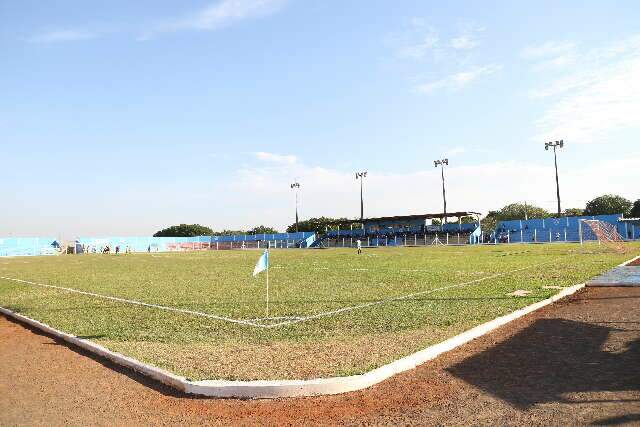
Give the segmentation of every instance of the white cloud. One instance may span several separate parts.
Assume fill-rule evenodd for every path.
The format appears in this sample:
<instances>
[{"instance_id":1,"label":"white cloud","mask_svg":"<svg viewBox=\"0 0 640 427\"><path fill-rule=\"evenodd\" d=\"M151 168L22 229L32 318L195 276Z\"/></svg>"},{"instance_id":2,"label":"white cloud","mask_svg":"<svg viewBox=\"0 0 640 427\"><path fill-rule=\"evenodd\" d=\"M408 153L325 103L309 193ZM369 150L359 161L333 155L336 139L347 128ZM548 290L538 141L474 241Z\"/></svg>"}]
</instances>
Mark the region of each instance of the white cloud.
<instances>
[{"instance_id":1,"label":"white cloud","mask_svg":"<svg viewBox=\"0 0 640 427\"><path fill-rule=\"evenodd\" d=\"M256 152L252 154L256 157L254 158L264 162L280 164L285 165L292 165L296 164L298 160L295 155L283 155L266 152Z\"/></svg>"},{"instance_id":2,"label":"white cloud","mask_svg":"<svg viewBox=\"0 0 640 427\"><path fill-rule=\"evenodd\" d=\"M209 31L219 29L247 19L266 16L277 12L284 4L287 0L221 0L183 19L176 20L164 24L143 34L139 39L147 39L160 32L169 32L183 30Z\"/></svg>"},{"instance_id":3,"label":"white cloud","mask_svg":"<svg viewBox=\"0 0 640 427\"><path fill-rule=\"evenodd\" d=\"M522 50L521 55L524 59L531 60L537 60L554 56L559 56L565 54L574 50L576 46L575 43L568 41L552 41L540 45L527 47Z\"/></svg>"},{"instance_id":4,"label":"white cloud","mask_svg":"<svg viewBox=\"0 0 640 427\"><path fill-rule=\"evenodd\" d=\"M51 235L74 237L80 235L148 235L169 224L184 222L205 224L217 229L244 229L263 224L283 230L294 221L295 196L290 185L295 176L300 184L300 214L302 218L321 216L343 216L353 218L359 216L359 185L351 171L319 167L299 161L292 165L256 164L230 173L220 180L200 179L196 181L184 181L180 173L161 178L162 185L150 186L135 182L116 191L117 197L106 195L84 201L96 215L83 215L68 211L50 213L44 220L38 206L43 198L14 196L14 192L4 192L23 208L18 214L7 213L0 222L0 234ZM526 201L553 211L555 207L555 181L552 157L546 157L543 165L528 161L490 161L498 156L479 156L479 164L464 166L454 161L445 170L448 211L473 210L485 213L515 201ZM374 216L434 212L442 211L441 172L428 162L421 171L386 173L370 169L364 184L365 216ZM599 161L567 169L564 162L571 156L569 146L559 154L561 195L564 207L583 207L586 201L600 194L614 192L630 199L637 199L637 184L640 180L640 154L632 153L624 159ZM79 193L73 189L58 196L58 203L72 203ZM107 209L115 204L128 206L126 210Z\"/></svg>"},{"instance_id":5,"label":"white cloud","mask_svg":"<svg viewBox=\"0 0 640 427\"><path fill-rule=\"evenodd\" d=\"M577 61L576 48L576 44L569 41L551 41L540 45L524 48L521 52L521 57L531 62L534 70L538 71L542 71L550 69L566 67L573 64Z\"/></svg>"},{"instance_id":6,"label":"white cloud","mask_svg":"<svg viewBox=\"0 0 640 427\"><path fill-rule=\"evenodd\" d=\"M461 146L456 146L446 152L446 155L450 157L454 157L454 156L462 154L466 152L466 148Z\"/></svg>"},{"instance_id":7,"label":"white cloud","mask_svg":"<svg viewBox=\"0 0 640 427\"><path fill-rule=\"evenodd\" d=\"M83 30L71 29L62 29L38 34L28 40L34 43L46 43L69 42L87 40L92 39L97 37L97 33Z\"/></svg>"},{"instance_id":8,"label":"white cloud","mask_svg":"<svg viewBox=\"0 0 640 427\"><path fill-rule=\"evenodd\" d=\"M622 42L606 47L585 52L570 74L552 81L545 86L529 92L532 98L549 99L548 106L536 124L539 132L534 139L538 141L561 139L575 143L586 143L601 140L613 131L640 127L640 37L634 37Z\"/></svg>"},{"instance_id":9,"label":"white cloud","mask_svg":"<svg viewBox=\"0 0 640 427\"><path fill-rule=\"evenodd\" d=\"M283 229L293 222L293 197L289 185L294 175L301 184L300 197L300 210L302 219L314 216L349 217L353 218L359 216L359 184L350 172L306 165L301 162L289 168L247 168L237 171L228 189L226 182L223 192L213 191L217 202L234 208L233 212L219 212L227 217L219 218L228 227L248 227L263 223ZM515 201L526 201L553 211L555 207L555 175L552 161L543 166L530 162L507 161L503 162L488 162L467 166L450 166L445 169L448 211L475 210L485 213ZM364 183L365 216L376 216L440 212L442 207L440 172L434 167L419 171L404 173L382 173L371 169ZM640 180L640 157L616 161L604 161L561 172L560 180L564 207L581 207L589 200L597 195L613 191L629 198L635 197L637 190L635 183ZM255 206L261 207L257 216ZM253 196L249 199L245 198L246 193Z\"/></svg>"},{"instance_id":10,"label":"white cloud","mask_svg":"<svg viewBox=\"0 0 640 427\"><path fill-rule=\"evenodd\" d=\"M489 75L499 72L504 67L500 64L490 64L485 66L477 66L465 71L459 72L446 77L442 79L427 83L420 84L415 88L422 93L431 93L438 89L459 90L468 85L482 76Z\"/></svg>"},{"instance_id":11,"label":"white cloud","mask_svg":"<svg viewBox=\"0 0 640 427\"><path fill-rule=\"evenodd\" d=\"M477 40L470 36L462 36L454 38L450 41L451 48L456 49L463 50L472 49L479 44L478 40Z\"/></svg>"},{"instance_id":12,"label":"white cloud","mask_svg":"<svg viewBox=\"0 0 640 427\"><path fill-rule=\"evenodd\" d=\"M421 36L421 41L401 47L398 51L398 55L402 58L417 59L423 59L429 52L434 50L439 42L439 38L435 30L429 28L427 34Z\"/></svg>"}]
</instances>

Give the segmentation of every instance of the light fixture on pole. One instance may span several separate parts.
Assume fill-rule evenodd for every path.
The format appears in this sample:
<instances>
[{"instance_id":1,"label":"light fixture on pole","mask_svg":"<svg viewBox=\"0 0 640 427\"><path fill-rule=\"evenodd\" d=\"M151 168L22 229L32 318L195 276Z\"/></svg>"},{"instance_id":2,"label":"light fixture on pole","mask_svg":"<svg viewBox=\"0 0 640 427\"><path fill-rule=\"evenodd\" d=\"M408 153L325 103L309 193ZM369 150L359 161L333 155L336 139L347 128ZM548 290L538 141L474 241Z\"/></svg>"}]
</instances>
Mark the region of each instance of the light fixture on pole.
<instances>
[{"instance_id":1,"label":"light fixture on pole","mask_svg":"<svg viewBox=\"0 0 640 427\"><path fill-rule=\"evenodd\" d=\"M360 218L362 222L364 218L363 199L363 181L364 179L367 175L367 171L364 171L360 172L356 172L355 175L356 180L360 179L360 189L361 213Z\"/></svg>"},{"instance_id":2,"label":"light fixture on pole","mask_svg":"<svg viewBox=\"0 0 640 427\"><path fill-rule=\"evenodd\" d=\"M298 193L300 188L300 184L296 181L290 185L291 189L295 189L295 229L297 234L299 232L298 221L299 223L298 212Z\"/></svg>"},{"instance_id":3,"label":"light fixture on pole","mask_svg":"<svg viewBox=\"0 0 640 427\"><path fill-rule=\"evenodd\" d=\"M560 217L561 215L561 205L559 185L558 170L557 159L556 148L563 148L564 144L563 139L558 141L545 143L545 150L549 150L552 146L554 155L555 173L556 184L557 196L557 216Z\"/></svg>"},{"instance_id":4,"label":"light fixture on pole","mask_svg":"<svg viewBox=\"0 0 640 427\"><path fill-rule=\"evenodd\" d=\"M441 168L442 185L442 189L444 208L444 212L443 225L446 224L447 220L446 193L445 187L444 168L445 165L448 165L448 160L446 157L445 159L437 160L434 161L434 167L436 167L436 169L439 165Z\"/></svg>"}]
</instances>

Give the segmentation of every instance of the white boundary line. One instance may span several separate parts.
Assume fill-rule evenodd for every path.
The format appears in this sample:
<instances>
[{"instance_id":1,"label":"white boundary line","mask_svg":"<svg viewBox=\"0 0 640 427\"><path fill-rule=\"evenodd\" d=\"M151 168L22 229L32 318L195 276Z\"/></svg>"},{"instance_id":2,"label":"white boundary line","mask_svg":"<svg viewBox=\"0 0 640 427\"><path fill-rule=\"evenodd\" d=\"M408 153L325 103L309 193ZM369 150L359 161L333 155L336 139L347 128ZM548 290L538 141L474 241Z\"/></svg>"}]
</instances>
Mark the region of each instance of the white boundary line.
<instances>
[{"instance_id":1,"label":"white boundary line","mask_svg":"<svg viewBox=\"0 0 640 427\"><path fill-rule=\"evenodd\" d=\"M501 273L497 273L492 275L466 282L418 292L406 295L371 302L359 305L342 308L309 316L264 326L269 329L307 321L339 314L355 310L362 309L391 302L401 301L413 298L417 296L425 295L436 292L470 285L525 270L537 267L554 262L555 260L551 260L525 267Z\"/></svg>"},{"instance_id":2,"label":"white boundary line","mask_svg":"<svg viewBox=\"0 0 640 427\"><path fill-rule=\"evenodd\" d=\"M442 354L490 332L512 321L572 294L583 288L586 284L582 283L565 289L550 298L533 304L475 327L456 336L363 374L344 377L335 377L306 380L240 381L211 380L199 381L192 381L109 350L99 345L52 328L42 323L0 307L0 313L32 326L58 338L131 369L185 393L212 397L261 398L293 397L336 394L364 389L399 373L407 371ZM623 266L640 258L639 256L618 265Z\"/></svg>"},{"instance_id":3,"label":"white boundary line","mask_svg":"<svg viewBox=\"0 0 640 427\"><path fill-rule=\"evenodd\" d=\"M351 311L403 300L444 290L466 286L525 270L537 267L554 262L555 260L548 261L517 269L495 274L470 281L396 297L388 298L354 306L343 307L339 309L307 316L287 316L272 318L268 320L277 320L288 319L281 322L266 325L256 322L266 319L235 319L191 310L181 309L173 307L152 304L134 300L100 294L59 286L39 283L25 280L1 276L0 278L9 281L36 286L55 289L113 301L180 313L249 326L266 329L271 329L336 315Z\"/></svg>"},{"instance_id":4,"label":"white boundary line","mask_svg":"<svg viewBox=\"0 0 640 427\"><path fill-rule=\"evenodd\" d=\"M157 305L143 302L116 297L98 294L90 292L82 291L71 288L62 287L53 285L44 284L18 279L0 276L0 279L26 284L42 287L51 288L84 295L130 304L159 309L162 310L187 314L235 323L257 327L264 328L265 326L251 321L229 318L196 311L182 309L166 306Z\"/></svg>"}]
</instances>

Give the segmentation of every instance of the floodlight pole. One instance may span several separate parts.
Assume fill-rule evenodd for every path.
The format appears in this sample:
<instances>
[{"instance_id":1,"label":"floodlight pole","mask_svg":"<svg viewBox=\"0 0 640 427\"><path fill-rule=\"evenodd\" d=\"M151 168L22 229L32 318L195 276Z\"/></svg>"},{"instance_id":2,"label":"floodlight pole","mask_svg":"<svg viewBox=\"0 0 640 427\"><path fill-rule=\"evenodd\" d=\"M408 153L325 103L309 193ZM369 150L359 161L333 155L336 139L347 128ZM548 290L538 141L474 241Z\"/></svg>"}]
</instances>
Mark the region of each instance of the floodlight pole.
<instances>
[{"instance_id":1,"label":"floodlight pole","mask_svg":"<svg viewBox=\"0 0 640 427\"><path fill-rule=\"evenodd\" d=\"M561 216L561 205L559 185L558 168L557 161L557 157L556 148L562 148L564 145L563 140L558 141L545 143L545 150L549 150L549 147L553 147L554 158L555 172L556 185L557 195L557 215L559 219Z\"/></svg>"},{"instance_id":2,"label":"floodlight pole","mask_svg":"<svg viewBox=\"0 0 640 427\"><path fill-rule=\"evenodd\" d=\"M300 184L296 181L290 185L291 189L295 189L295 229L297 234L299 231L298 222L299 224L298 209L298 193L300 188Z\"/></svg>"},{"instance_id":3,"label":"floodlight pole","mask_svg":"<svg viewBox=\"0 0 640 427\"><path fill-rule=\"evenodd\" d=\"M448 159L444 158L446 159L439 160L435 160L434 163L434 167L438 167L439 166L441 167L442 189L444 209L444 212L443 225L446 224L447 220L447 211L445 182L444 173L444 166L449 164L448 163Z\"/></svg>"},{"instance_id":4,"label":"floodlight pole","mask_svg":"<svg viewBox=\"0 0 640 427\"><path fill-rule=\"evenodd\" d=\"M360 179L360 197L361 206L360 218L362 222L364 218L363 197L363 183L364 179L367 175L367 171L364 171L360 172L356 172L355 175L356 180Z\"/></svg>"}]
</instances>

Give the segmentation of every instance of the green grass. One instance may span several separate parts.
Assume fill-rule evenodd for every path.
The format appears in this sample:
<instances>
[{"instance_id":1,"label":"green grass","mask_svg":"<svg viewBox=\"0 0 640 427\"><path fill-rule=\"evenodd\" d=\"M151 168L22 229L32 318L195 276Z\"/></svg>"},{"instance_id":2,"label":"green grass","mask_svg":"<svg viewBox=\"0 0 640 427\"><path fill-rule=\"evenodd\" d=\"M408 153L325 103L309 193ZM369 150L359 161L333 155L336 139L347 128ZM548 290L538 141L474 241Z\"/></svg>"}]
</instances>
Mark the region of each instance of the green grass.
<instances>
[{"instance_id":1,"label":"green grass","mask_svg":"<svg viewBox=\"0 0 640 427\"><path fill-rule=\"evenodd\" d=\"M639 245L630 245L630 254L616 254L596 245L555 244L549 245L522 245L368 249L360 257L352 250L271 250L270 291L270 316L306 316L382 300L391 300L383 304L270 329L261 328L127 304L57 290L31 286L0 279L0 305L65 331L92 340L109 348L193 379L249 379L300 378L361 373L447 338L486 321L548 297L559 291L542 286L571 286L596 275L640 252ZM0 276L4 276L238 319L265 318L265 275L253 279L251 272L260 252L247 250L159 254L68 256L0 259ZM527 269L480 282L400 300L392 298L461 283L522 268ZM518 288L531 291L527 297L506 296Z\"/></svg>"}]
</instances>

